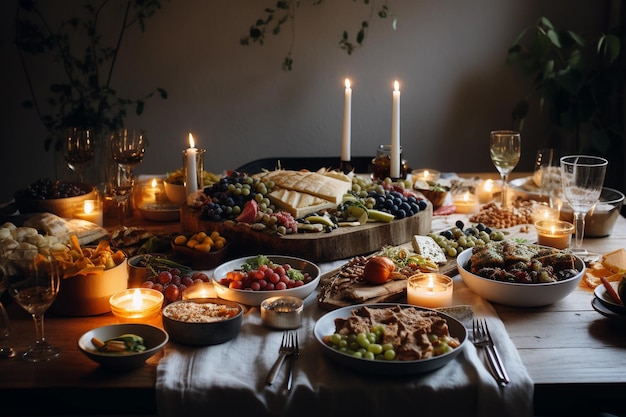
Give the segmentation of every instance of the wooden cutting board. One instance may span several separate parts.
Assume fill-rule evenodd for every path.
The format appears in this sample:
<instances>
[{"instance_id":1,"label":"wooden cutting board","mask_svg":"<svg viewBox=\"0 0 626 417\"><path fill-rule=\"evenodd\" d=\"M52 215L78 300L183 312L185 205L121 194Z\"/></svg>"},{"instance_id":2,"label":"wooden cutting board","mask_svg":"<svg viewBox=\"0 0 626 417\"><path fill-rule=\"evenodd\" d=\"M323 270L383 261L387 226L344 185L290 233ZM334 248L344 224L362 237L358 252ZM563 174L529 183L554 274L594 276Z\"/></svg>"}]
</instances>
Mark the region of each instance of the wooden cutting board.
<instances>
[{"instance_id":1,"label":"wooden cutting board","mask_svg":"<svg viewBox=\"0 0 626 417\"><path fill-rule=\"evenodd\" d=\"M182 231L191 233L216 230L233 244L239 254L255 254L259 253L287 255L304 258L313 262L325 262L349 258L359 255L370 254L386 246L396 246L410 241L413 235L425 235L430 233L432 220L432 205L429 203L426 209L413 216L393 221L389 223L368 223L362 226L350 227L341 227L329 233L300 233L282 236L251 230L249 225L229 221L221 222L212 222L200 219L200 213L186 206L181 208L181 223Z\"/></svg>"}]
</instances>

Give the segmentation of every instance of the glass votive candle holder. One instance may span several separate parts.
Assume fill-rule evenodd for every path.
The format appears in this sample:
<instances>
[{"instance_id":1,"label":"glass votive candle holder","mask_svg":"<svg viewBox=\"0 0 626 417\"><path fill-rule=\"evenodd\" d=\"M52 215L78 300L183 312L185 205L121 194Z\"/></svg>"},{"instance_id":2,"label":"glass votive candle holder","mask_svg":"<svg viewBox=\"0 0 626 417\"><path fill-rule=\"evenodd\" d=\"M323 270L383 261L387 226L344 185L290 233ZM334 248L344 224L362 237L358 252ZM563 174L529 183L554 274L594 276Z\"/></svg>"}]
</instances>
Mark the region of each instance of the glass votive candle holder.
<instances>
[{"instance_id":1,"label":"glass votive candle holder","mask_svg":"<svg viewBox=\"0 0 626 417\"><path fill-rule=\"evenodd\" d=\"M478 200L476 196L468 191L461 194L457 194L453 196L453 203L456 208L455 212L462 214L472 214L478 212L479 206Z\"/></svg>"},{"instance_id":2,"label":"glass votive candle holder","mask_svg":"<svg viewBox=\"0 0 626 417\"><path fill-rule=\"evenodd\" d=\"M84 200L76 205L74 209L74 213L73 218L85 220L98 225L102 227L104 215L103 210L103 205L101 200Z\"/></svg>"},{"instance_id":3,"label":"glass votive candle holder","mask_svg":"<svg viewBox=\"0 0 626 417\"><path fill-rule=\"evenodd\" d=\"M408 304L429 308L435 308L448 306L452 304L453 288L453 283L452 278L442 274L432 273L423 273L410 276L407 282L407 300Z\"/></svg>"},{"instance_id":4,"label":"glass votive candle holder","mask_svg":"<svg viewBox=\"0 0 626 417\"><path fill-rule=\"evenodd\" d=\"M153 289L143 288L131 288L116 293L111 296L109 301L112 313L122 322L129 322L144 323L153 321L160 316L164 297L161 292Z\"/></svg>"},{"instance_id":5,"label":"glass votive candle holder","mask_svg":"<svg viewBox=\"0 0 626 417\"><path fill-rule=\"evenodd\" d=\"M531 217L533 224L537 222L542 220L551 221L558 220L559 214L558 210L553 208L549 205L545 203L538 203L533 209Z\"/></svg>"},{"instance_id":6,"label":"glass votive candle holder","mask_svg":"<svg viewBox=\"0 0 626 417\"><path fill-rule=\"evenodd\" d=\"M213 283L209 282L198 282L193 284L184 290L182 294L182 300L193 299L202 299L217 298L217 294L214 287Z\"/></svg>"},{"instance_id":7,"label":"glass votive candle holder","mask_svg":"<svg viewBox=\"0 0 626 417\"><path fill-rule=\"evenodd\" d=\"M412 182L415 183L419 181L430 183L435 183L439 180L440 176L440 172L436 170L432 169L425 168L423 169L416 169L411 171Z\"/></svg>"},{"instance_id":8,"label":"glass votive candle holder","mask_svg":"<svg viewBox=\"0 0 626 417\"><path fill-rule=\"evenodd\" d=\"M491 178L481 182L476 188L476 194L480 204L486 204L492 201L494 196L494 182Z\"/></svg>"},{"instance_id":9,"label":"glass votive candle holder","mask_svg":"<svg viewBox=\"0 0 626 417\"><path fill-rule=\"evenodd\" d=\"M574 225L568 222L559 220L539 220L534 223L537 234L537 243L540 245L552 247L558 249L565 249L569 247L571 240L572 233L574 232Z\"/></svg>"}]
</instances>

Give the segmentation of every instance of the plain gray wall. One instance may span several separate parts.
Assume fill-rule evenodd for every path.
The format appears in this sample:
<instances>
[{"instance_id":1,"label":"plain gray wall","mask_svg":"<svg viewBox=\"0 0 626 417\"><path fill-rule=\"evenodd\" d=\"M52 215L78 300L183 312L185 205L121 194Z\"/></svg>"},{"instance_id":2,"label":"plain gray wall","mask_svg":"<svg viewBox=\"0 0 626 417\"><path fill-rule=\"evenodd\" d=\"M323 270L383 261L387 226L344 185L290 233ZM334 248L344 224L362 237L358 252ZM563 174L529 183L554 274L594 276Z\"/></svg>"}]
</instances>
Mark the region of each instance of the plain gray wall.
<instances>
[{"instance_id":1,"label":"plain gray wall","mask_svg":"<svg viewBox=\"0 0 626 417\"><path fill-rule=\"evenodd\" d=\"M248 161L269 156L339 156L341 149L344 78L349 77L353 84L352 121L352 156L373 155L378 144L390 142L392 83L395 78L401 82L401 144L411 168L429 167L456 172L495 171L488 156L488 131L511 126L511 110L530 82L505 63L507 49L522 30L544 14L558 26L584 32L605 30L609 1L573 0L389 0L389 7L398 20L395 32L390 21L373 18L365 46L349 56L337 45L344 28L354 34L369 11L360 1L332 0L315 7L305 0L297 11L294 71L283 72L280 65L291 41L287 27L279 37L269 37L265 45L239 46L239 39L274 1L244 0L215 1L197 0L163 0L163 10L147 21L146 33L130 32L124 42L113 84L122 95L136 98L155 87L165 88L170 95L168 100L153 99L147 102L144 115L127 117L127 127L146 128L151 143L137 173L163 174L181 166L181 152L187 145L187 131L192 131L200 147L206 148L205 169L215 172L232 169ZM0 1L0 101L0 136L2 140L0 171L0 201L8 201L14 192L37 179L55 176L53 153L44 151L45 131L34 112L22 108L20 104L29 95L13 41L16 0ZM545 142L546 124L536 117L523 132L522 160L516 170L530 170L537 149ZM50 1L59 15L68 16L81 8L81 0ZM54 68L35 68L40 89L49 86Z\"/></svg>"}]
</instances>

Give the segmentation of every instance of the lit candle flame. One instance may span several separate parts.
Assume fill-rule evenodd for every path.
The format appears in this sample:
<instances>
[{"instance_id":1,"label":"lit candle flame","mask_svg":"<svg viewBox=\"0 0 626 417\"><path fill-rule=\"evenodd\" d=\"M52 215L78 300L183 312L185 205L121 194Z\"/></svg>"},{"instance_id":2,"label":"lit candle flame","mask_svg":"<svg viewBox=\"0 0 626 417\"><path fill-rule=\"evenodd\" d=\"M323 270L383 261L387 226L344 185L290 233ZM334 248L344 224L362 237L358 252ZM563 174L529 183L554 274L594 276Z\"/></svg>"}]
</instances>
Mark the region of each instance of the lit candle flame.
<instances>
[{"instance_id":1,"label":"lit candle flame","mask_svg":"<svg viewBox=\"0 0 626 417\"><path fill-rule=\"evenodd\" d=\"M190 148L195 148L195 142L193 137L191 133L189 133L189 144Z\"/></svg>"},{"instance_id":2,"label":"lit candle flame","mask_svg":"<svg viewBox=\"0 0 626 417\"><path fill-rule=\"evenodd\" d=\"M489 179L485 182L484 188L486 190L484 191L491 192L493 188L493 180Z\"/></svg>"},{"instance_id":3,"label":"lit candle flame","mask_svg":"<svg viewBox=\"0 0 626 417\"><path fill-rule=\"evenodd\" d=\"M399 91L399 83L396 79L396 81L394 81L394 91Z\"/></svg>"},{"instance_id":4,"label":"lit candle flame","mask_svg":"<svg viewBox=\"0 0 626 417\"><path fill-rule=\"evenodd\" d=\"M156 188L157 184L157 180L155 179L153 179L152 182L152 184L151 182L153 188Z\"/></svg>"},{"instance_id":5,"label":"lit candle flame","mask_svg":"<svg viewBox=\"0 0 626 417\"><path fill-rule=\"evenodd\" d=\"M143 301L140 290L138 289L139 288L135 289L133 293L132 304L132 309L135 310L141 310L143 307Z\"/></svg>"},{"instance_id":6,"label":"lit candle flame","mask_svg":"<svg viewBox=\"0 0 626 417\"><path fill-rule=\"evenodd\" d=\"M351 83L349 79L346 79L345 82L345 86L347 89L351 88Z\"/></svg>"},{"instance_id":7,"label":"lit candle flame","mask_svg":"<svg viewBox=\"0 0 626 417\"><path fill-rule=\"evenodd\" d=\"M556 227L557 226L553 225L551 227L551 233L553 236L556 232Z\"/></svg>"},{"instance_id":8,"label":"lit candle flame","mask_svg":"<svg viewBox=\"0 0 626 417\"><path fill-rule=\"evenodd\" d=\"M465 192L463 196L463 201L465 202L469 202L470 198L470 196L469 192Z\"/></svg>"},{"instance_id":9,"label":"lit candle flame","mask_svg":"<svg viewBox=\"0 0 626 417\"><path fill-rule=\"evenodd\" d=\"M434 280L432 276L430 276L429 279L427 287L429 292L434 292Z\"/></svg>"},{"instance_id":10,"label":"lit candle flame","mask_svg":"<svg viewBox=\"0 0 626 417\"><path fill-rule=\"evenodd\" d=\"M86 214L90 214L94 211L95 207L94 201L92 200L86 200L84 203L84 213Z\"/></svg>"},{"instance_id":11,"label":"lit candle flame","mask_svg":"<svg viewBox=\"0 0 626 417\"><path fill-rule=\"evenodd\" d=\"M424 180L428 180L430 174L428 170L425 170L423 174L423 176Z\"/></svg>"}]
</instances>

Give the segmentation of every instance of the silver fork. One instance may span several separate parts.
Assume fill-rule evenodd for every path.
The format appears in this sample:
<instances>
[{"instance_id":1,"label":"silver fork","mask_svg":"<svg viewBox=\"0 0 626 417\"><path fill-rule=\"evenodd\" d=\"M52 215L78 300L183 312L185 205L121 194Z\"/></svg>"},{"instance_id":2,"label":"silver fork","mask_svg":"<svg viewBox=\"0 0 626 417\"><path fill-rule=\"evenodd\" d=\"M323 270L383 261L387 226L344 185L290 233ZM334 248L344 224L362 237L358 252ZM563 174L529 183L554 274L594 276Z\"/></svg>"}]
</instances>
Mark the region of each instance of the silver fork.
<instances>
[{"instance_id":1,"label":"silver fork","mask_svg":"<svg viewBox=\"0 0 626 417\"><path fill-rule=\"evenodd\" d=\"M473 321L473 341L474 345L485 349L492 372L500 386L504 386L511 382L495 345L494 344L485 319L480 320L475 318Z\"/></svg>"},{"instance_id":2,"label":"silver fork","mask_svg":"<svg viewBox=\"0 0 626 417\"><path fill-rule=\"evenodd\" d=\"M289 367L288 377L287 382L287 390L290 391L292 387L293 375L294 364L295 360L299 357L299 348L298 335L299 334L295 333L295 343L293 352L290 358Z\"/></svg>"},{"instance_id":3,"label":"silver fork","mask_svg":"<svg viewBox=\"0 0 626 417\"><path fill-rule=\"evenodd\" d=\"M272 367L266 379L267 385L272 385L276 376L282 365L284 361L287 356L293 354L295 349L293 333L284 332L283 334L281 344L279 348L279 355L276 361Z\"/></svg>"}]
</instances>

